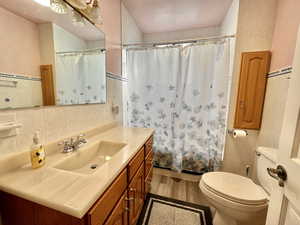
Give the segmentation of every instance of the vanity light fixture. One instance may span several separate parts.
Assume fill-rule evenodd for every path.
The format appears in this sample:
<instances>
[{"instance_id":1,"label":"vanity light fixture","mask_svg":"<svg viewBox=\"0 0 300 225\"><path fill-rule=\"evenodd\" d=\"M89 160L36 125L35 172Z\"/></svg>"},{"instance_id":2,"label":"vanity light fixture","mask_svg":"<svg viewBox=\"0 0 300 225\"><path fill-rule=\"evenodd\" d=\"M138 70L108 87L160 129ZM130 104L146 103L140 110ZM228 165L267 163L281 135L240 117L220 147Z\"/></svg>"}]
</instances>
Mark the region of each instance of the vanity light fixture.
<instances>
[{"instance_id":1,"label":"vanity light fixture","mask_svg":"<svg viewBox=\"0 0 300 225\"><path fill-rule=\"evenodd\" d=\"M67 14L68 12L68 7L66 3L62 0L51 0L50 6L53 11L59 14Z\"/></svg>"},{"instance_id":2,"label":"vanity light fixture","mask_svg":"<svg viewBox=\"0 0 300 225\"><path fill-rule=\"evenodd\" d=\"M93 0L95 1L91 3L91 4L85 11L91 18L96 23L100 25L104 24L103 23L103 19L101 14L101 10L99 6L99 0Z\"/></svg>"},{"instance_id":3,"label":"vanity light fixture","mask_svg":"<svg viewBox=\"0 0 300 225\"><path fill-rule=\"evenodd\" d=\"M70 4L78 9L83 10L87 8L87 1L85 0L68 0L68 1Z\"/></svg>"},{"instance_id":4,"label":"vanity light fixture","mask_svg":"<svg viewBox=\"0 0 300 225\"><path fill-rule=\"evenodd\" d=\"M79 13L75 10L73 8L72 13L72 21L74 25L79 26L84 26L86 23L85 18Z\"/></svg>"},{"instance_id":5,"label":"vanity light fixture","mask_svg":"<svg viewBox=\"0 0 300 225\"><path fill-rule=\"evenodd\" d=\"M101 13L101 11L99 5L99 0L68 0L69 3L74 7L79 10L81 10L87 14L95 23L100 25L103 23L103 19ZM51 8L55 13L62 14L66 14L69 12L69 8L67 4L64 0L32 0L35 2L43 6ZM71 10L72 16L72 20L74 25L83 26L87 23L84 17L79 13L75 10L73 9Z\"/></svg>"},{"instance_id":6,"label":"vanity light fixture","mask_svg":"<svg viewBox=\"0 0 300 225\"><path fill-rule=\"evenodd\" d=\"M87 5L86 9L82 10L79 10L84 14L93 21L93 23L100 25L104 24L103 23L103 18L101 13L100 0L86 0Z\"/></svg>"}]
</instances>

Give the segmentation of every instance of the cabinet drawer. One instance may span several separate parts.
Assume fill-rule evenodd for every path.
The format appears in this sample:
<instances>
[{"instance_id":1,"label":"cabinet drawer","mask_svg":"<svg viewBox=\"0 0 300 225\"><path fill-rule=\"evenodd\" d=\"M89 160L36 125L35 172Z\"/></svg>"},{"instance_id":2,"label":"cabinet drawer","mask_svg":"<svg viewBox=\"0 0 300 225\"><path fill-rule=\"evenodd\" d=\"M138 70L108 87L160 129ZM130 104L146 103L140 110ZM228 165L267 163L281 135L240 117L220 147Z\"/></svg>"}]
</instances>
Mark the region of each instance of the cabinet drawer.
<instances>
[{"instance_id":1,"label":"cabinet drawer","mask_svg":"<svg viewBox=\"0 0 300 225\"><path fill-rule=\"evenodd\" d=\"M153 166L153 152L152 149L146 157L145 162L145 177L147 177L150 171Z\"/></svg>"},{"instance_id":2,"label":"cabinet drawer","mask_svg":"<svg viewBox=\"0 0 300 225\"><path fill-rule=\"evenodd\" d=\"M145 198L150 191L151 189L151 183L153 175L153 168L151 168L149 173L147 177L145 179Z\"/></svg>"},{"instance_id":3,"label":"cabinet drawer","mask_svg":"<svg viewBox=\"0 0 300 225\"><path fill-rule=\"evenodd\" d=\"M145 145L145 155L149 155L147 154L152 150L153 140L153 136L151 136L147 141Z\"/></svg>"},{"instance_id":4,"label":"cabinet drawer","mask_svg":"<svg viewBox=\"0 0 300 225\"><path fill-rule=\"evenodd\" d=\"M125 169L115 180L113 183L103 195L96 203L88 213L88 215L89 225L102 225L113 209L124 192L126 190L127 186L127 170Z\"/></svg>"},{"instance_id":5,"label":"cabinet drawer","mask_svg":"<svg viewBox=\"0 0 300 225\"><path fill-rule=\"evenodd\" d=\"M144 146L143 148L139 150L139 151L135 156L130 162L128 166L128 178L130 182L131 180L134 176L137 171L142 163L143 163L144 159Z\"/></svg>"},{"instance_id":6,"label":"cabinet drawer","mask_svg":"<svg viewBox=\"0 0 300 225\"><path fill-rule=\"evenodd\" d=\"M117 225L115 224L122 225L128 225L128 205L127 194L127 190L123 195L119 201L111 214L105 223L105 225Z\"/></svg>"}]
</instances>

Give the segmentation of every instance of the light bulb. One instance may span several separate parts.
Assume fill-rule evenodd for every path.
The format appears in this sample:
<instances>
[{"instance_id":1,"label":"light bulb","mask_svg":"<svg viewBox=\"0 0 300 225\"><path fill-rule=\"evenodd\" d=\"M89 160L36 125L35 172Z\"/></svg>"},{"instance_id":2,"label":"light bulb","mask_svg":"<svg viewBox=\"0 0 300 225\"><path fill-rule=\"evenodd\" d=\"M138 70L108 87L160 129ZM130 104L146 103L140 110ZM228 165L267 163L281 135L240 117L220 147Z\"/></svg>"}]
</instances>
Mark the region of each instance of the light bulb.
<instances>
[{"instance_id":1,"label":"light bulb","mask_svg":"<svg viewBox=\"0 0 300 225\"><path fill-rule=\"evenodd\" d=\"M59 14L67 14L68 12L68 7L66 3L62 0L51 0L51 9L55 12Z\"/></svg>"},{"instance_id":2,"label":"light bulb","mask_svg":"<svg viewBox=\"0 0 300 225\"><path fill-rule=\"evenodd\" d=\"M75 10L73 8L72 13L72 21L74 25L79 26L84 26L86 24L85 20L86 19L82 17L81 14L80 14Z\"/></svg>"},{"instance_id":3,"label":"light bulb","mask_svg":"<svg viewBox=\"0 0 300 225\"><path fill-rule=\"evenodd\" d=\"M32 0L39 4L46 7L50 7L50 0Z\"/></svg>"}]
</instances>

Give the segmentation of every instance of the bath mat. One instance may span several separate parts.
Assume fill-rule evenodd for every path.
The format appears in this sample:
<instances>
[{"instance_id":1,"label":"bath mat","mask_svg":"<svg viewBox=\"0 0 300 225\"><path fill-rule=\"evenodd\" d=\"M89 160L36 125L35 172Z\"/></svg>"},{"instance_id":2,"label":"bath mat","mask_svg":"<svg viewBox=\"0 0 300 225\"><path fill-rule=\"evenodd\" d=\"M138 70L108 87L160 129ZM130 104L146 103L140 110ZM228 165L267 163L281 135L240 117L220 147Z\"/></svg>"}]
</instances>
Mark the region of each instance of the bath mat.
<instances>
[{"instance_id":1,"label":"bath mat","mask_svg":"<svg viewBox=\"0 0 300 225\"><path fill-rule=\"evenodd\" d=\"M212 216L209 207L199 205L177 200L164 197L159 195L149 194L147 197L145 204L138 222L137 225L212 225Z\"/></svg>"}]
</instances>

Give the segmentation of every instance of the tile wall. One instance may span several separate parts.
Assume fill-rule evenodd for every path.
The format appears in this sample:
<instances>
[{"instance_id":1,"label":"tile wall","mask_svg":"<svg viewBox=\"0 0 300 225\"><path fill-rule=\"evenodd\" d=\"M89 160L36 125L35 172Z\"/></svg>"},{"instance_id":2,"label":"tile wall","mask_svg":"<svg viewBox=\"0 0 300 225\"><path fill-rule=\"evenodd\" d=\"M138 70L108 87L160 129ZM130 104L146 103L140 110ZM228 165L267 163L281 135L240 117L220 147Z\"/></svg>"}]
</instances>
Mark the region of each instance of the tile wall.
<instances>
[{"instance_id":1,"label":"tile wall","mask_svg":"<svg viewBox=\"0 0 300 225\"><path fill-rule=\"evenodd\" d=\"M0 120L7 115L13 115L19 123L24 124L18 131L19 135L0 139L0 156L14 152L25 151L29 149L32 142L32 137L35 131L39 130L41 134L41 139L43 143L48 143L80 132L81 131L86 130L115 121L122 122L122 80L111 78L107 78L107 89L108 95L107 104L84 105L60 107L47 107L12 110L0 110ZM119 114L116 115L112 113L112 104L120 106Z\"/></svg>"}]
</instances>

